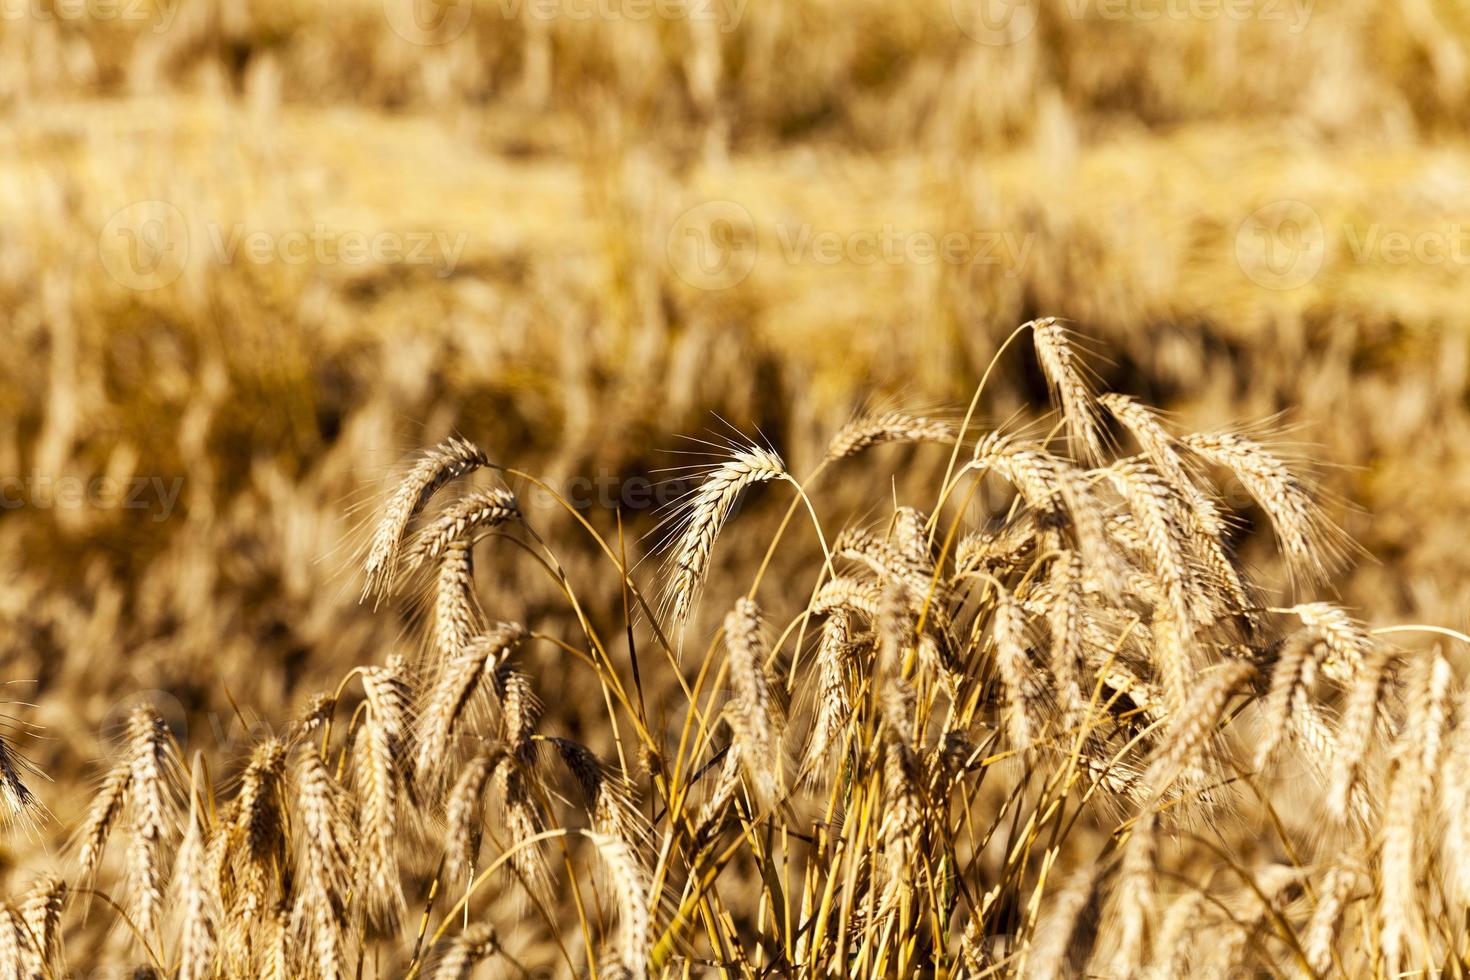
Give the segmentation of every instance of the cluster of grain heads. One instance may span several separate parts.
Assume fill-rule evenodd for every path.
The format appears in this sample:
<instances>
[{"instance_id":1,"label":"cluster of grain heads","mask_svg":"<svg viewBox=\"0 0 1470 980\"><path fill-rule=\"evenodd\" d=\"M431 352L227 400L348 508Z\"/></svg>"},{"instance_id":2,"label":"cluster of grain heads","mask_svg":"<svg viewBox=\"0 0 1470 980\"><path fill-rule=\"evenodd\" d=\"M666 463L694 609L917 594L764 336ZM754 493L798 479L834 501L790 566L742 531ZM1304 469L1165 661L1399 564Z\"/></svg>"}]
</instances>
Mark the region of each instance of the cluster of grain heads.
<instances>
[{"instance_id":1,"label":"cluster of grain heads","mask_svg":"<svg viewBox=\"0 0 1470 980\"><path fill-rule=\"evenodd\" d=\"M1470 704L1445 655L1398 651L1333 605L1293 595L1276 608L1234 552L1240 522L1211 476L1226 474L1251 491L1299 585L1335 566L1341 537L1282 455L1240 433L1180 434L1168 418L1123 395L1095 394L1078 346L1055 319L1028 325L1061 423L991 433L894 410L861 415L840 430L812 475L798 482L771 448L731 445L674 515L662 579L646 590L617 568L623 618L583 599L508 490L450 485L491 462L480 448L455 438L425 453L391 494L366 551L364 594L383 599L410 573L429 596L421 658L388 655L310 701L303 720L220 765L197 761L185 795L166 725L140 708L77 836L78 888L118 895L138 954L182 980L224 977L468 977L485 961L522 970L520 957L596 963L598 977L684 976L712 969L749 976L1061 975L1074 970L1114 976L1407 970L1450 961L1470 903ZM480 540L515 528L567 597L567 611L482 609L472 554ZM0 975L62 976L65 887L56 879L0 906ZM778 480L797 491L786 519L762 550L758 567L717 584L716 543L747 490ZM931 499L904 500L923 472L847 481L830 509L817 484L875 445L929 442L953 456ZM678 659L705 585L739 596L694 672ZM1326 805L1308 835L1271 813L1273 778L1305 771L1291 791ZM1254 804L1260 824L1284 839L1228 855L1220 833ZM32 808L17 759L0 740L0 792L13 812ZM591 679L539 676L530 643L590 668ZM822 550L798 553L784 530L805 505ZM543 710L539 696L585 698L598 712ZM668 624L625 610L661 591ZM129 845L117 883L104 856L115 835ZM827 545L828 509L856 516ZM918 467L931 451L923 448L893 458Z\"/></svg>"},{"instance_id":2,"label":"cluster of grain heads","mask_svg":"<svg viewBox=\"0 0 1470 980\"><path fill-rule=\"evenodd\" d=\"M69 893L68 885L55 875L44 875L36 880L20 899L0 905L0 976L26 980L60 975L64 965L62 944L61 915Z\"/></svg>"}]
</instances>

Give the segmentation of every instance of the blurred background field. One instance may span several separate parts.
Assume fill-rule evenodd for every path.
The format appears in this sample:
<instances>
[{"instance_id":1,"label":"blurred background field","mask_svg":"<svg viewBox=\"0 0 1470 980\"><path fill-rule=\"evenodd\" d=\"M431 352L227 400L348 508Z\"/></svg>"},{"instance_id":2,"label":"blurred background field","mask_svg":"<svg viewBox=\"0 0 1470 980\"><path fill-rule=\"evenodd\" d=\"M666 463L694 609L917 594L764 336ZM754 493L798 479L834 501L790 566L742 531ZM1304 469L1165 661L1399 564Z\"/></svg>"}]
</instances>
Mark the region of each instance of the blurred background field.
<instances>
[{"instance_id":1,"label":"blurred background field","mask_svg":"<svg viewBox=\"0 0 1470 980\"><path fill-rule=\"evenodd\" d=\"M679 434L760 430L800 473L861 403L962 407L1003 338L1032 316L1065 316L1091 344L1099 377L1206 429L1277 414L1342 503L1336 515L1370 555L1338 583L1344 601L1370 619L1409 618L1463 628L1470 559L1461 537L1470 511L1470 360L1463 288L1470 261L1470 9L1448 0L1024 2L465 0L457 4L98 0L6 4L0 34L0 310L7 345L0 363L0 557L0 646L23 721L46 729L21 747L56 780L40 793L65 826L86 803L102 732L135 691L166 691L208 749L245 750L232 701L250 718L284 719L314 690L412 637L413 624L359 607L354 533L407 453L456 432L564 489L579 475L611 489L587 497L587 519L610 530L620 501L631 554L651 549L648 482L681 463ZM1043 402L1044 382L1017 354L983 406L992 420ZM533 621L549 590L530 570L506 568L484 604ZM597 557L566 519L544 510L570 570L596 594ZM45 832L12 848L58 848Z\"/></svg>"}]
</instances>

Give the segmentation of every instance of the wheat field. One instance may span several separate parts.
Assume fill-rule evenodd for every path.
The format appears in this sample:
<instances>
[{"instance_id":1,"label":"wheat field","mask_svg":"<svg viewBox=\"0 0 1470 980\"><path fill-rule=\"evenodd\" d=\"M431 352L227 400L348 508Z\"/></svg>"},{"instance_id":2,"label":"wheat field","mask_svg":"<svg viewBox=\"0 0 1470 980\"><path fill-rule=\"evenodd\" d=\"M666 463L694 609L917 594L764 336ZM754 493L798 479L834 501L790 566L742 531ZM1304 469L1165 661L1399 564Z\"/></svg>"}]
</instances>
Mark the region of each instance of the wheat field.
<instances>
[{"instance_id":1,"label":"wheat field","mask_svg":"<svg viewBox=\"0 0 1470 980\"><path fill-rule=\"evenodd\" d=\"M0 503L0 644L8 702L0 713L0 978L869 977L1459 976L1470 961L1469 666L1470 344L1462 302L1470 256L1470 14L1452 0L912 0L350 0L17 0L0 11Z\"/></svg>"}]
</instances>

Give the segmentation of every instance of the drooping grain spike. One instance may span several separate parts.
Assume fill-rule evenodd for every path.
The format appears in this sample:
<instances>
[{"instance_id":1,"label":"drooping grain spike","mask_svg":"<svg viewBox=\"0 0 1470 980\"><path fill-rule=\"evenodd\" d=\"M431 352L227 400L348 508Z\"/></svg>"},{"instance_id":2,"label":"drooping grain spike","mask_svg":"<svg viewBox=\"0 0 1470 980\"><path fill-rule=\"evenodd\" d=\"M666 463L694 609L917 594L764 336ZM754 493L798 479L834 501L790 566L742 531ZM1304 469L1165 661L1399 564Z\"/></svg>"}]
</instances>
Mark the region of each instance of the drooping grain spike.
<instances>
[{"instance_id":1,"label":"drooping grain spike","mask_svg":"<svg viewBox=\"0 0 1470 980\"><path fill-rule=\"evenodd\" d=\"M364 568L366 580L362 598L386 596L391 591L398 568L398 559L404 533L410 522L424 507L435 492L449 481L489 464L488 458L478 446L457 437L452 438L427 451L405 476L389 499L369 546Z\"/></svg>"}]
</instances>

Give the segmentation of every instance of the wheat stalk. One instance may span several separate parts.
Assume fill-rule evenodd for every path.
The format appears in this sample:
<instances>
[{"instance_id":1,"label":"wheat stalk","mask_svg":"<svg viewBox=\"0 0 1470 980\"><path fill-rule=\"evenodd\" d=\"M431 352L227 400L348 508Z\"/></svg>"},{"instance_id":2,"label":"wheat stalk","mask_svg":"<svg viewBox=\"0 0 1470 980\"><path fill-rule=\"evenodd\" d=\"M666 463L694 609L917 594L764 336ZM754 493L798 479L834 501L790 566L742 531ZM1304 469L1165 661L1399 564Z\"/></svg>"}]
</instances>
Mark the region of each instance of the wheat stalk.
<instances>
[{"instance_id":1,"label":"wheat stalk","mask_svg":"<svg viewBox=\"0 0 1470 980\"><path fill-rule=\"evenodd\" d=\"M852 716L852 707L848 675L853 645L851 616L843 609L838 608L829 613L820 633L816 657L817 683L815 713L803 764L803 781L810 786L822 777L822 767L833 747L846 729Z\"/></svg>"},{"instance_id":2,"label":"wheat stalk","mask_svg":"<svg viewBox=\"0 0 1470 980\"><path fill-rule=\"evenodd\" d=\"M473 550L469 541L456 541L447 547L441 559L435 583L432 645L441 667L460 653L483 628L483 615L474 591Z\"/></svg>"},{"instance_id":3,"label":"wheat stalk","mask_svg":"<svg viewBox=\"0 0 1470 980\"><path fill-rule=\"evenodd\" d=\"M593 843L613 882L619 917L617 952L622 964L639 976L644 975L649 961L650 903L650 885L647 872L627 840L617 836L585 832L586 837Z\"/></svg>"},{"instance_id":4,"label":"wheat stalk","mask_svg":"<svg viewBox=\"0 0 1470 980\"><path fill-rule=\"evenodd\" d=\"M130 913L139 934L145 938L156 935L164 899L166 849L173 830L174 816L174 799L172 791L172 765L167 727L162 717L147 706L140 706L127 718L126 749L130 774L128 794L131 810L130 842L128 862L132 900Z\"/></svg>"},{"instance_id":5,"label":"wheat stalk","mask_svg":"<svg viewBox=\"0 0 1470 980\"><path fill-rule=\"evenodd\" d=\"M180 980L203 980L213 976L216 968L216 898L208 882L207 833L197 787L190 787L190 804L185 826L185 832L177 854L173 884L177 904L181 911L178 944L178 973ZM196 785L202 767L195 764Z\"/></svg>"},{"instance_id":6,"label":"wheat stalk","mask_svg":"<svg viewBox=\"0 0 1470 980\"><path fill-rule=\"evenodd\" d=\"M844 425L834 436L828 446L826 456L830 461L850 457L876 445L888 443L952 442L956 434L955 426L949 422L905 413L900 411L884 411L861 416Z\"/></svg>"},{"instance_id":7,"label":"wheat stalk","mask_svg":"<svg viewBox=\"0 0 1470 980\"><path fill-rule=\"evenodd\" d=\"M390 497L369 545L364 565L365 583L363 597L381 597L391 592L398 569L398 558L403 536L410 522L425 506L435 492L451 480L489 464L489 460L481 449L466 440L453 437L428 451L409 471Z\"/></svg>"},{"instance_id":8,"label":"wheat stalk","mask_svg":"<svg viewBox=\"0 0 1470 980\"><path fill-rule=\"evenodd\" d=\"M435 980L469 980L476 965L499 953L501 948L497 934L493 928L480 922L470 925L448 945L434 974Z\"/></svg>"},{"instance_id":9,"label":"wheat stalk","mask_svg":"<svg viewBox=\"0 0 1470 980\"><path fill-rule=\"evenodd\" d=\"M1391 679L1392 652L1380 648L1369 654L1350 691L1338 728L1333 753L1334 778L1329 786L1328 799L1329 809L1344 823L1348 818L1351 804L1359 793L1363 769L1370 750L1382 699Z\"/></svg>"},{"instance_id":10,"label":"wheat stalk","mask_svg":"<svg viewBox=\"0 0 1470 980\"><path fill-rule=\"evenodd\" d=\"M472 532L522 520L522 515L515 495L506 489L493 488L474 491L456 500L422 530L403 556L403 564L408 571L438 559L454 544L469 541Z\"/></svg>"},{"instance_id":11,"label":"wheat stalk","mask_svg":"<svg viewBox=\"0 0 1470 980\"><path fill-rule=\"evenodd\" d=\"M725 712L734 737L734 748L759 806L766 810L784 795L784 778L780 736L771 703L770 681L764 666L765 655L757 606L750 600L742 597L726 617L724 625L731 692Z\"/></svg>"},{"instance_id":12,"label":"wheat stalk","mask_svg":"<svg viewBox=\"0 0 1470 980\"><path fill-rule=\"evenodd\" d=\"M1024 616L1009 594L998 586L992 621L995 662L1006 700L1003 715L1010 740L1014 748L1022 750L1029 748L1040 731L1044 689L1030 661Z\"/></svg>"},{"instance_id":13,"label":"wheat stalk","mask_svg":"<svg viewBox=\"0 0 1470 980\"><path fill-rule=\"evenodd\" d=\"M665 600L671 621L678 627L685 623L702 586L716 538L740 495L748 487L761 483L786 478L785 468L780 458L771 452L755 446L736 449L730 458L711 471L687 503L683 505L674 523L678 531L669 559Z\"/></svg>"},{"instance_id":14,"label":"wheat stalk","mask_svg":"<svg viewBox=\"0 0 1470 980\"><path fill-rule=\"evenodd\" d=\"M468 881L473 875L481 837L481 802L490 777L504 752L481 748L462 768L449 794L446 804L446 870L449 881Z\"/></svg>"},{"instance_id":15,"label":"wheat stalk","mask_svg":"<svg viewBox=\"0 0 1470 980\"><path fill-rule=\"evenodd\" d=\"M636 807L636 791L626 780L614 775L590 749L571 739L552 737L547 739L556 750L558 756L580 787L595 830L600 833L620 837L636 849L648 843L651 832L645 819Z\"/></svg>"},{"instance_id":16,"label":"wheat stalk","mask_svg":"<svg viewBox=\"0 0 1470 980\"><path fill-rule=\"evenodd\" d=\"M403 790L410 780L409 740L412 698L401 659L395 656L385 666L365 668L360 674L368 708L354 753L356 782L359 794L360 865L358 874L366 910L373 921L385 928L393 928L405 906L397 862L397 834Z\"/></svg>"},{"instance_id":17,"label":"wheat stalk","mask_svg":"<svg viewBox=\"0 0 1470 980\"><path fill-rule=\"evenodd\" d=\"M297 816L302 832L298 849L299 889L292 910L292 934L303 938L304 946L310 950L320 975L326 980L334 980L347 974L347 961L343 928L352 880L350 848L351 817L350 802L312 745L303 744L297 755L295 776Z\"/></svg>"},{"instance_id":18,"label":"wheat stalk","mask_svg":"<svg viewBox=\"0 0 1470 980\"><path fill-rule=\"evenodd\" d=\"M444 666L419 715L415 771L421 788L436 791L444 773L452 740L482 681L493 676L527 634L524 628L514 623L499 623L471 641Z\"/></svg>"},{"instance_id":19,"label":"wheat stalk","mask_svg":"<svg viewBox=\"0 0 1470 980\"><path fill-rule=\"evenodd\" d=\"M1342 534L1321 512L1304 485L1279 458L1254 441L1238 434L1221 432L1183 436L1182 444L1201 457L1232 472L1270 518L1288 565L1296 576L1309 583L1319 582L1341 560Z\"/></svg>"},{"instance_id":20,"label":"wheat stalk","mask_svg":"<svg viewBox=\"0 0 1470 980\"><path fill-rule=\"evenodd\" d=\"M1086 368L1080 361L1064 327L1053 316L1032 322L1031 326L1034 346L1041 368L1062 411L1074 449L1082 455L1093 460L1101 459L1105 454L1098 406L1086 378Z\"/></svg>"},{"instance_id":21,"label":"wheat stalk","mask_svg":"<svg viewBox=\"0 0 1470 980\"><path fill-rule=\"evenodd\" d=\"M108 839L123 814L132 780L132 766L126 758L109 770L105 776L78 834L78 880L92 881L101 862Z\"/></svg>"},{"instance_id":22,"label":"wheat stalk","mask_svg":"<svg viewBox=\"0 0 1470 980\"><path fill-rule=\"evenodd\" d=\"M20 907L26 935L25 968L22 975L28 978L47 975L61 968L62 939L60 918L69 890L67 884L56 875L43 875L35 881L27 892Z\"/></svg>"}]
</instances>

